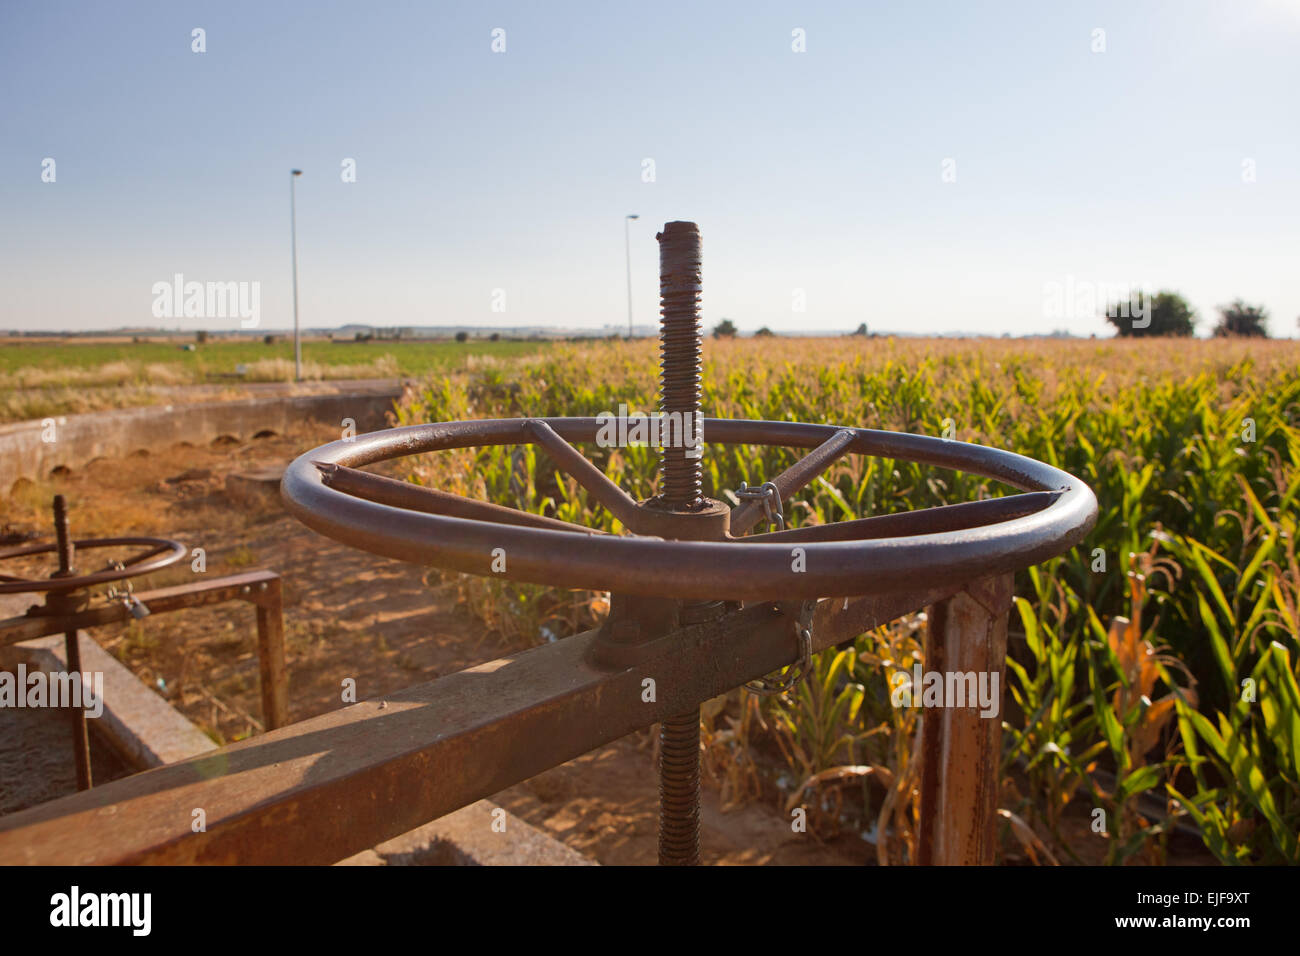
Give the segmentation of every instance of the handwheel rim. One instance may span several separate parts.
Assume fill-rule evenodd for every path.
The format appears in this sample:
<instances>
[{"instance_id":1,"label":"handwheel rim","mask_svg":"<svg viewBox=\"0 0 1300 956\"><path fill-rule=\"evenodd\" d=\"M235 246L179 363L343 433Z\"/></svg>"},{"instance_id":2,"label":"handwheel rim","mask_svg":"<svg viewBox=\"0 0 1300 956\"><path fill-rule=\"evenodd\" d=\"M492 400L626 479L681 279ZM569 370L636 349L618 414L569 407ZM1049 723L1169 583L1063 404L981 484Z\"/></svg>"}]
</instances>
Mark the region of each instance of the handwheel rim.
<instances>
[{"instance_id":1,"label":"handwheel rim","mask_svg":"<svg viewBox=\"0 0 1300 956\"><path fill-rule=\"evenodd\" d=\"M333 442L300 456L287 469L280 488L288 511L315 531L372 554L469 573L560 587L687 599L767 600L877 594L900 589L952 583L1028 567L1067 551L1085 537L1098 516L1095 494L1083 481L1053 466L1008 451L935 437L841 426L754 420L705 419L703 428L706 442L813 448L845 429L855 435L845 454L865 454L969 472L1027 491L1049 491L1059 496L1039 512L978 528L866 540L760 544L741 538L725 541L680 541L641 536L585 535L410 511L361 499L326 486L315 463L358 468L393 458L458 448L528 443L522 430L528 419L495 419L406 426ZM601 424L596 418L539 418L567 441L594 442ZM504 557L504 570L492 570L496 557ZM793 548L803 549L801 561L794 560Z\"/></svg>"},{"instance_id":2,"label":"handwheel rim","mask_svg":"<svg viewBox=\"0 0 1300 956\"><path fill-rule=\"evenodd\" d=\"M174 540L146 537L117 537L73 541L74 554L113 547L138 547L155 550L157 554L127 565L123 568L59 578L48 578L0 582L0 594L70 591L140 576L171 566L187 555L186 546ZM57 553L58 545L51 542L0 549L0 561L46 553Z\"/></svg>"}]
</instances>

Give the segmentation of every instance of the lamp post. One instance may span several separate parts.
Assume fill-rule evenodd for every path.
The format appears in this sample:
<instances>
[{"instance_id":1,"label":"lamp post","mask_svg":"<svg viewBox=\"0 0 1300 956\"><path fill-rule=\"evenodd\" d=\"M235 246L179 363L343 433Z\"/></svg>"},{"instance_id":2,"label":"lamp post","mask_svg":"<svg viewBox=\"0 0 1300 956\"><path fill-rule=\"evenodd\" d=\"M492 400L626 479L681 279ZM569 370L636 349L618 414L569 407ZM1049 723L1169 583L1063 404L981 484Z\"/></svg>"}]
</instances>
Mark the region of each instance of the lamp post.
<instances>
[{"instance_id":1,"label":"lamp post","mask_svg":"<svg viewBox=\"0 0 1300 956\"><path fill-rule=\"evenodd\" d=\"M299 327L296 239L296 178L302 175L302 170L294 169L291 173L291 234L294 334L295 376L295 382L301 382L301 347Z\"/></svg>"},{"instance_id":2,"label":"lamp post","mask_svg":"<svg viewBox=\"0 0 1300 956\"><path fill-rule=\"evenodd\" d=\"M631 283L630 254L630 221L639 218L639 214L627 214L625 218L625 248L627 267L628 322L629 326L629 339L633 338L632 288Z\"/></svg>"}]
</instances>

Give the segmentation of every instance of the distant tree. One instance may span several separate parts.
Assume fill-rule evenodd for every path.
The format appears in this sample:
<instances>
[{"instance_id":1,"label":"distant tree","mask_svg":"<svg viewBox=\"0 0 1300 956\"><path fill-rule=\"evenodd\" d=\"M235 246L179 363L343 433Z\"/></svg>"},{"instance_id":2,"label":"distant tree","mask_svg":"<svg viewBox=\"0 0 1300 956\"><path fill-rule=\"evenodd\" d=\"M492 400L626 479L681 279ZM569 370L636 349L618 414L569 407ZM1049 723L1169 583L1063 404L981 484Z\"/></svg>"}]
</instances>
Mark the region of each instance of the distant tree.
<instances>
[{"instance_id":1,"label":"distant tree","mask_svg":"<svg viewBox=\"0 0 1300 956\"><path fill-rule=\"evenodd\" d=\"M196 332L195 337L197 343L202 344L206 343L208 340L208 331L201 330Z\"/></svg>"},{"instance_id":2,"label":"distant tree","mask_svg":"<svg viewBox=\"0 0 1300 956\"><path fill-rule=\"evenodd\" d=\"M1268 313L1264 307L1248 305L1238 298L1230 305L1217 307L1221 318L1212 333L1217 337L1268 337L1267 327Z\"/></svg>"},{"instance_id":3,"label":"distant tree","mask_svg":"<svg viewBox=\"0 0 1300 956\"><path fill-rule=\"evenodd\" d=\"M864 321L857 328L852 335L866 337L868 334L868 329L867 325Z\"/></svg>"},{"instance_id":4,"label":"distant tree","mask_svg":"<svg viewBox=\"0 0 1300 956\"><path fill-rule=\"evenodd\" d=\"M488 339L492 342L497 342L500 338L500 334L496 332L492 332Z\"/></svg>"},{"instance_id":5,"label":"distant tree","mask_svg":"<svg viewBox=\"0 0 1300 956\"><path fill-rule=\"evenodd\" d=\"M1189 337L1193 335L1196 321L1195 312L1181 295L1168 291L1162 291L1153 296L1133 298L1126 302L1113 303L1107 306L1105 320L1115 327L1119 337L1160 336ZM1144 307L1147 314L1141 314Z\"/></svg>"},{"instance_id":6,"label":"distant tree","mask_svg":"<svg viewBox=\"0 0 1300 956\"><path fill-rule=\"evenodd\" d=\"M768 327L764 326L754 333L754 337L771 337L775 334Z\"/></svg>"},{"instance_id":7,"label":"distant tree","mask_svg":"<svg viewBox=\"0 0 1300 956\"><path fill-rule=\"evenodd\" d=\"M467 342L468 338L468 333L465 331L458 331L455 336L455 341L462 343Z\"/></svg>"},{"instance_id":8,"label":"distant tree","mask_svg":"<svg viewBox=\"0 0 1300 956\"><path fill-rule=\"evenodd\" d=\"M277 336L273 334L266 334L263 338L264 344L269 345L275 344L277 340Z\"/></svg>"},{"instance_id":9,"label":"distant tree","mask_svg":"<svg viewBox=\"0 0 1300 956\"><path fill-rule=\"evenodd\" d=\"M713 328L712 333L714 338L729 337L735 337L737 333L736 327L732 321L728 319L723 319L720 323Z\"/></svg>"}]
</instances>

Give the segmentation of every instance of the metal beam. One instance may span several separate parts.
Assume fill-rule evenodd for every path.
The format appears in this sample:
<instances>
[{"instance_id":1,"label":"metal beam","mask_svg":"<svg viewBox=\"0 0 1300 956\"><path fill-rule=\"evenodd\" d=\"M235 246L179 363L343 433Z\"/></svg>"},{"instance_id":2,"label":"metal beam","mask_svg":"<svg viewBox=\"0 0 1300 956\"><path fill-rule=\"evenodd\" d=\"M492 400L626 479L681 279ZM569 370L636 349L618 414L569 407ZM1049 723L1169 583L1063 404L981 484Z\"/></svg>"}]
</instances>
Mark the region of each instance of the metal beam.
<instances>
[{"instance_id":1,"label":"metal beam","mask_svg":"<svg viewBox=\"0 0 1300 956\"><path fill-rule=\"evenodd\" d=\"M595 630L488 663L385 697L364 702L184 761L0 818L0 864L327 864L379 843L793 662L799 654L792 619L770 603L749 606L718 621L682 629L643 662L623 669L600 670L588 663ZM950 595L956 586L860 600L830 599L820 604L814 629L815 651ZM206 832L193 833L194 809L205 811Z\"/></svg>"},{"instance_id":2,"label":"metal beam","mask_svg":"<svg viewBox=\"0 0 1300 956\"><path fill-rule=\"evenodd\" d=\"M921 736L920 828L918 842L918 862L923 865L993 865L996 847L996 820L1001 759L1002 698L1004 689L1008 613L1012 605L1013 578L1009 573L970 583L963 591L928 608L924 656L926 673L971 673L997 676L996 712L985 716L979 706L954 707L950 705L924 711Z\"/></svg>"},{"instance_id":3,"label":"metal beam","mask_svg":"<svg viewBox=\"0 0 1300 956\"><path fill-rule=\"evenodd\" d=\"M237 599L260 605L278 602L279 575L273 572L262 570L147 591L134 592L134 596L148 607L151 613L159 613L220 603ZM55 634L70 628L82 629L125 621L132 617L129 609L116 601L69 615L31 614L0 620L0 647ZM274 599L270 594L273 581L276 591Z\"/></svg>"},{"instance_id":4,"label":"metal beam","mask_svg":"<svg viewBox=\"0 0 1300 956\"><path fill-rule=\"evenodd\" d=\"M254 604L257 609L258 649L263 724L270 730L288 724L287 677L284 655L281 577L275 572L261 570L136 593L135 597L154 614L241 600ZM61 633L126 621L131 618L131 612L123 603L112 602L70 614L32 614L0 620L0 647Z\"/></svg>"}]
</instances>

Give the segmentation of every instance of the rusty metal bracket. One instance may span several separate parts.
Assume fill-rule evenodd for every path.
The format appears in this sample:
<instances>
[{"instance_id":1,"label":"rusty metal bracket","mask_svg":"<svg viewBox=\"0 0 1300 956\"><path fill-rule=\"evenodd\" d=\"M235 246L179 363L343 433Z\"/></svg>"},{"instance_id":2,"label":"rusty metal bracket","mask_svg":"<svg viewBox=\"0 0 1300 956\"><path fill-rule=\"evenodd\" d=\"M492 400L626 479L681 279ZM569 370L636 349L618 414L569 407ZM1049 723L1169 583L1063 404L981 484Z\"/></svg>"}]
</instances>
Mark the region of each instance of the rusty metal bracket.
<instances>
[{"instance_id":1,"label":"rusty metal bracket","mask_svg":"<svg viewBox=\"0 0 1300 956\"><path fill-rule=\"evenodd\" d=\"M188 584L133 593L134 597L156 614L238 600L246 601L256 607L259 668L263 722L268 730L288 724L288 699L282 615L282 583L279 575L269 571L253 571L225 577L196 581ZM89 607L85 591L63 595L51 591L44 605L37 605L25 615L0 620L0 647L59 633L70 632L128 620L133 616L130 608L116 602ZM50 599L68 600L78 595L82 597L57 614L50 610Z\"/></svg>"},{"instance_id":2,"label":"rusty metal bracket","mask_svg":"<svg viewBox=\"0 0 1300 956\"><path fill-rule=\"evenodd\" d=\"M701 702L794 661L790 618L771 602L746 607L714 625L692 626L639 664L616 670L595 669L586 662L597 633L590 631L241 741L203 755L116 781L0 818L0 864L130 864L135 863L328 864L391 838L634 731L690 710ZM813 653L941 598L948 590L914 590L877 598L820 601L814 614ZM206 833L191 831L193 807L208 808ZM655 680L658 693L652 702L642 696L646 677Z\"/></svg>"}]
</instances>

